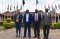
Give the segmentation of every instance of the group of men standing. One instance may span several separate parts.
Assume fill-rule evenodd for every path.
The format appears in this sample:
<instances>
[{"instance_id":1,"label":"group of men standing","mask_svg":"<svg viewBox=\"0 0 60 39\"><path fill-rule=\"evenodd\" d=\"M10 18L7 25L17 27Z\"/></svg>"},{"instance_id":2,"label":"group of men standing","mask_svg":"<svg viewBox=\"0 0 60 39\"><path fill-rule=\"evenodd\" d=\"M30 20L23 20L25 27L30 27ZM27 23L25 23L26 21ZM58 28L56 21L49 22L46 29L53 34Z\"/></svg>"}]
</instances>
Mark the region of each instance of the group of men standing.
<instances>
[{"instance_id":1,"label":"group of men standing","mask_svg":"<svg viewBox=\"0 0 60 39\"><path fill-rule=\"evenodd\" d=\"M32 38L36 38L36 37L40 39L40 27L43 26L43 32L44 38L42 39L48 39L50 26L51 24L51 13L48 12L48 9L45 9L45 12L43 13L40 11L39 11L36 9L34 14L33 15L29 13L29 9L28 11L27 9L25 13L23 17L21 13L20 15L20 10L17 10L17 12L14 17L15 24L16 30L16 37L20 37L21 28L22 24L22 20L23 18L24 28L24 34L23 38L27 37L26 36L27 31L28 29L28 37L31 38L31 24L33 23L34 28L33 26L34 32L34 37ZM42 13L42 14L41 15L41 13Z\"/></svg>"}]
</instances>

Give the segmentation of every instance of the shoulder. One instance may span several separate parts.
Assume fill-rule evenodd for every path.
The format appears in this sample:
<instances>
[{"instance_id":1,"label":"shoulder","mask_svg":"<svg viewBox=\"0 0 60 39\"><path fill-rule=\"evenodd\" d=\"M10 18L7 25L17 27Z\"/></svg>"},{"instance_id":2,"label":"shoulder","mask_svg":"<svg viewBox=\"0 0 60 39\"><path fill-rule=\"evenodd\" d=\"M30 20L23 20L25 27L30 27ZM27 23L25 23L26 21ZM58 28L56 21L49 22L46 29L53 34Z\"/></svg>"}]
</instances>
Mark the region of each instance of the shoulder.
<instances>
[{"instance_id":1,"label":"shoulder","mask_svg":"<svg viewBox=\"0 0 60 39\"><path fill-rule=\"evenodd\" d=\"M35 16L35 12L32 16L34 17Z\"/></svg>"},{"instance_id":2,"label":"shoulder","mask_svg":"<svg viewBox=\"0 0 60 39\"><path fill-rule=\"evenodd\" d=\"M51 15L51 12L48 12L49 15Z\"/></svg>"},{"instance_id":3,"label":"shoulder","mask_svg":"<svg viewBox=\"0 0 60 39\"><path fill-rule=\"evenodd\" d=\"M23 14L18 14L21 15Z\"/></svg>"},{"instance_id":4,"label":"shoulder","mask_svg":"<svg viewBox=\"0 0 60 39\"><path fill-rule=\"evenodd\" d=\"M46 12L43 12L42 15L45 15Z\"/></svg>"},{"instance_id":5,"label":"shoulder","mask_svg":"<svg viewBox=\"0 0 60 39\"><path fill-rule=\"evenodd\" d=\"M32 14L35 15L35 14L36 13Z\"/></svg>"},{"instance_id":6,"label":"shoulder","mask_svg":"<svg viewBox=\"0 0 60 39\"><path fill-rule=\"evenodd\" d=\"M24 14L24 18L26 15L27 14Z\"/></svg>"},{"instance_id":7,"label":"shoulder","mask_svg":"<svg viewBox=\"0 0 60 39\"><path fill-rule=\"evenodd\" d=\"M33 15L31 14L29 13L29 15Z\"/></svg>"},{"instance_id":8,"label":"shoulder","mask_svg":"<svg viewBox=\"0 0 60 39\"><path fill-rule=\"evenodd\" d=\"M25 13L24 16L26 15Z\"/></svg>"},{"instance_id":9,"label":"shoulder","mask_svg":"<svg viewBox=\"0 0 60 39\"><path fill-rule=\"evenodd\" d=\"M17 14L13 15L16 16L17 16Z\"/></svg>"},{"instance_id":10,"label":"shoulder","mask_svg":"<svg viewBox=\"0 0 60 39\"><path fill-rule=\"evenodd\" d=\"M29 14L31 15L30 12Z\"/></svg>"},{"instance_id":11,"label":"shoulder","mask_svg":"<svg viewBox=\"0 0 60 39\"><path fill-rule=\"evenodd\" d=\"M20 16L21 16L21 14L17 14Z\"/></svg>"},{"instance_id":12,"label":"shoulder","mask_svg":"<svg viewBox=\"0 0 60 39\"><path fill-rule=\"evenodd\" d=\"M39 16L42 16L40 15L42 14L38 13Z\"/></svg>"}]
</instances>

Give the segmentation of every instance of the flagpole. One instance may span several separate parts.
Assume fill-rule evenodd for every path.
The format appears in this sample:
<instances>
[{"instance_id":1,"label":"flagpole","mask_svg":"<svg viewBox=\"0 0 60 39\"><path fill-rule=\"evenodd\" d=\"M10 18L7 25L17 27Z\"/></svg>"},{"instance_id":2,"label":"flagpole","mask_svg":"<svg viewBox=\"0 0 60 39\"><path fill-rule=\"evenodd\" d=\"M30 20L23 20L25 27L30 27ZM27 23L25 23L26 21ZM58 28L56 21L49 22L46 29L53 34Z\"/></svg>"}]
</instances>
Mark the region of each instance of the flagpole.
<instances>
[{"instance_id":1,"label":"flagpole","mask_svg":"<svg viewBox=\"0 0 60 39\"><path fill-rule=\"evenodd\" d=\"M55 24L56 22L56 9L55 11Z\"/></svg>"},{"instance_id":2,"label":"flagpole","mask_svg":"<svg viewBox=\"0 0 60 39\"><path fill-rule=\"evenodd\" d=\"M3 16L3 22L4 20L4 13L2 8ZM4 6L4 3L3 4ZM2 7L3 7L3 6L2 5Z\"/></svg>"},{"instance_id":3,"label":"flagpole","mask_svg":"<svg viewBox=\"0 0 60 39\"><path fill-rule=\"evenodd\" d=\"M59 14L58 12L58 23L60 21ZM58 9L60 9L60 6L58 4Z\"/></svg>"},{"instance_id":4,"label":"flagpole","mask_svg":"<svg viewBox=\"0 0 60 39\"><path fill-rule=\"evenodd\" d=\"M56 12L55 14L55 24L56 22Z\"/></svg>"},{"instance_id":5,"label":"flagpole","mask_svg":"<svg viewBox=\"0 0 60 39\"><path fill-rule=\"evenodd\" d=\"M6 9L6 2L5 4L5 11ZM4 15L4 22L5 20L5 13Z\"/></svg>"},{"instance_id":6,"label":"flagpole","mask_svg":"<svg viewBox=\"0 0 60 39\"><path fill-rule=\"evenodd\" d=\"M9 3L7 8L8 14L9 12ZM7 17L8 19L8 15L7 13Z\"/></svg>"},{"instance_id":7,"label":"flagpole","mask_svg":"<svg viewBox=\"0 0 60 39\"><path fill-rule=\"evenodd\" d=\"M23 17L24 15L24 8L25 0L22 1L23 11ZM22 22L23 24L23 20L22 18Z\"/></svg>"},{"instance_id":8,"label":"flagpole","mask_svg":"<svg viewBox=\"0 0 60 39\"><path fill-rule=\"evenodd\" d=\"M10 13L9 11L10 15L10 19L11 17L11 4L10 7Z\"/></svg>"},{"instance_id":9,"label":"flagpole","mask_svg":"<svg viewBox=\"0 0 60 39\"><path fill-rule=\"evenodd\" d=\"M56 24L56 10L54 14L54 20Z\"/></svg>"},{"instance_id":10,"label":"flagpole","mask_svg":"<svg viewBox=\"0 0 60 39\"><path fill-rule=\"evenodd\" d=\"M37 8L38 0L36 0L36 10Z\"/></svg>"},{"instance_id":11,"label":"flagpole","mask_svg":"<svg viewBox=\"0 0 60 39\"><path fill-rule=\"evenodd\" d=\"M2 4L2 21L4 19L3 14L3 1Z\"/></svg>"},{"instance_id":12,"label":"flagpole","mask_svg":"<svg viewBox=\"0 0 60 39\"><path fill-rule=\"evenodd\" d=\"M4 16L4 10L3 13L3 22L5 17ZM3 4L4 6L4 3ZM2 8L2 10L3 10L3 9Z\"/></svg>"},{"instance_id":13,"label":"flagpole","mask_svg":"<svg viewBox=\"0 0 60 39\"><path fill-rule=\"evenodd\" d=\"M23 17L24 15L24 8L25 0L22 1L23 11Z\"/></svg>"},{"instance_id":14,"label":"flagpole","mask_svg":"<svg viewBox=\"0 0 60 39\"><path fill-rule=\"evenodd\" d=\"M23 18L24 16L24 5L22 5L23 7ZM23 24L23 20L22 18L22 22Z\"/></svg>"},{"instance_id":15,"label":"flagpole","mask_svg":"<svg viewBox=\"0 0 60 39\"><path fill-rule=\"evenodd\" d=\"M4 2L5 6L5 11L6 9L6 4ZM5 13L4 15L4 22L5 20Z\"/></svg>"},{"instance_id":16,"label":"flagpole","mask_svg":"<svg viewBox=\"0 0 60 39\"><path fill-rule=\"evenodd\" d=\"M36 10L37 8L37 3L36 5Z\"/></svg>"},{"instance_id":17,"label":"flagpole","mask_svg":"<svg viewBox=\"0 0 60 39\"><path fill-rule=\"evenodd\" d=\"M2 3L2 21L3 19L3 1Z\"/></svg>"},{"instance_id":18,"label":"flagpole","mask_svg":"<svg viewBox=\"0 0 60 39\"><path fill-rule=\"evenodd\" d=\"M58 14L58 23L59 21L59 12Z\"/></svg>"},{"instance_id":19,"label":"flagpole","mask_svg":"<svg viewBox=\"0 0 60 39\"><path fill-rule=\"evenodd\" d=\"M14 5L14 14L15 16L16 11L15 13L15 3ZM12 17L14 18L14 16Z\"/></svg>"}]
</instances>

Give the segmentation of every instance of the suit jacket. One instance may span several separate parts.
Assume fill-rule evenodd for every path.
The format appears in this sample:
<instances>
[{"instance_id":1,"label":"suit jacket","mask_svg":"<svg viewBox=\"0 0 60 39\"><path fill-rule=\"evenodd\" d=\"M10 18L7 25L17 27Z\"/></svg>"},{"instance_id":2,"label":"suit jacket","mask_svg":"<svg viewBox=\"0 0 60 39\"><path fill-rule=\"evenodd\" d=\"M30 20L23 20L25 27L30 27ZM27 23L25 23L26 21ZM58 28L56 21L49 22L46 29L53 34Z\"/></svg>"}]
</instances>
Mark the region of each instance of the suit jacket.
<instances>
[{"instance_id":1,"label":"suit jacket","mask_svg":"<svg viewBox=\"0 0 60 39\"><path fill-rule=\"evenodd\" d=\"M23 18L22 14L16 14L14 16L14 20L17 25L18 24L22 23L22 16ZM19 22L17 23L16 21L17 15L19 15Z\"/></svg>"},{"instance_id":2,"label":"suit jacket","mask_svg":"<svg viewBox=\"0 0 60 39\"><path fill-rule=\"evenodd\" d=\"M41 14L38 13L38 22L36 23L41 23ZM33 16L33 22L35 25L35 13Z\"/></svg>"},{"instance_id":3,"label":"suit jacket","mask_svg":"<svg viewBox=\"0 0 60 39\"><path fill-rule=\"evenodd\" d=\"M31 24L32 22L32 16L33 15L29 14L29 19L27 20L29 20L28 24ZM28 23L26 21L26 14L24 14L23 20L24 24Z\"/></svg>"},{"instance_id":4,"label":"suit jacket","mask_svg":"<svg viewBox=\"0 0 60 39\"><path fill-rule=\"evenodd\" d=\"M43 25L51 25L51 14L52 13L48 12L48 16L46 15L47 13L46 12L42 14L42 17Z\"/></svg>"}]
</instances>

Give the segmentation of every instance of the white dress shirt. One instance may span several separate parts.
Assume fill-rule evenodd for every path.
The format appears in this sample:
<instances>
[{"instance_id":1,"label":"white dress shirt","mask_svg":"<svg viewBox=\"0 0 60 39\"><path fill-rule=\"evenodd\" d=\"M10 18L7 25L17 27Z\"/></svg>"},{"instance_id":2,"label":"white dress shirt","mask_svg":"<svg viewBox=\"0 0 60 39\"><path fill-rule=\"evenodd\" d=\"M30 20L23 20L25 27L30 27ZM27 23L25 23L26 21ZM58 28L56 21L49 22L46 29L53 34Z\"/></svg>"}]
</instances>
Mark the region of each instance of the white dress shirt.
<instances>
[{"instance_id":1,"label":"white dress shirt","mask_svg":"<svg viewBox=\"0 0 60 39\"><path fill-rule=\"evenodd\" d=\"M19 20L19 16L18 14L16 19Z\"/></svg>"},{"instance_id":2,"label":"white dress shirt","mask_svg":"<svg viewBox=\"0 0 60 39\"><path fill-rule=\"evenodd\" d=\"M29 22L29 14L26 14L26 22Z\"/></svg>"},{"instance_id":3,"label":"white dress shirt","mask_svg":"<svg viewBox=\"0 0 60 39\"><path fill-rule=\"evenodd\" d=\"M16 20L18 23L19 19L19 15L18 14Z\"/></svg>"},{"instance_id":4,"label":"white dress shirt","mask_svg":"<svg viewBox=\"0 0 60 39\"><path fill-rule=\"evenodd\" d=\"M48 17L48 12L47 15Z\"/></svg>"}]
</instances>

